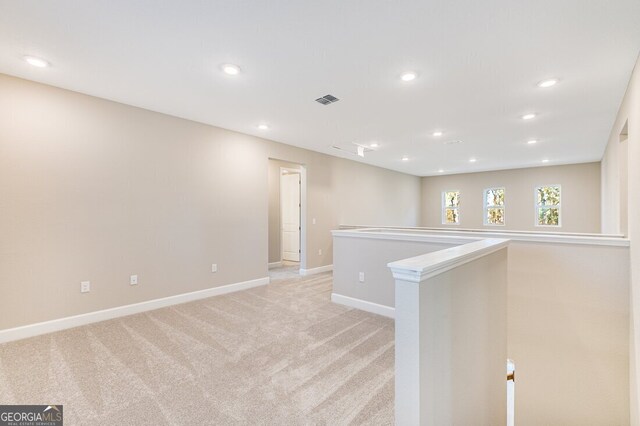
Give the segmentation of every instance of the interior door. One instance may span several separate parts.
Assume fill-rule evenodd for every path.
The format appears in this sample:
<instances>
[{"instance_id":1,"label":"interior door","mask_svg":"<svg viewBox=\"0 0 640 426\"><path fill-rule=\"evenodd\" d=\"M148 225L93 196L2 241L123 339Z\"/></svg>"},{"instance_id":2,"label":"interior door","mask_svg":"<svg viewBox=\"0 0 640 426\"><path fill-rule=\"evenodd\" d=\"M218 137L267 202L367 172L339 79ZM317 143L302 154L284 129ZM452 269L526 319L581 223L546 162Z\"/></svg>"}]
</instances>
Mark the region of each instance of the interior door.
<instances>
[{"instance_id":1,"label":"interior door","mask_svg":"<svg viewBox=\"0 0 640 426\"><path fill-rule=\"evenodd\" d=\"M281 211L282 233L282 256L283 260L300 262L300 174L281 174Z\"/></svg>"}]
</instances>

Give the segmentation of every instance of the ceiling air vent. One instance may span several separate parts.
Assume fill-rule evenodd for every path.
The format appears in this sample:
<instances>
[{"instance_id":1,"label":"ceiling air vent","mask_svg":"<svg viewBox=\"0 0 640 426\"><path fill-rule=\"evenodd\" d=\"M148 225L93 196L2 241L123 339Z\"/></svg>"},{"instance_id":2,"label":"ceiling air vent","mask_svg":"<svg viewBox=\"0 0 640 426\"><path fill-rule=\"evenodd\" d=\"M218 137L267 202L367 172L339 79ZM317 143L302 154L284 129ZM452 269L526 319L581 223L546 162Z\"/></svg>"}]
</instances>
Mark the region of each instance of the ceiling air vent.
<instances>
[{"instance_id":1,"label":"ceiling air vent","mask_svg":"<svg viewBox=\"0 0 640 426\"><path fill-rule=\"evenodd\" d=\"M322 97L316 99L316 102L320 103L324 105L329 105L330 103L334 103L338 101L339 101L339 99L332 95L329 94Z\"/></svg>"}]
</instances>

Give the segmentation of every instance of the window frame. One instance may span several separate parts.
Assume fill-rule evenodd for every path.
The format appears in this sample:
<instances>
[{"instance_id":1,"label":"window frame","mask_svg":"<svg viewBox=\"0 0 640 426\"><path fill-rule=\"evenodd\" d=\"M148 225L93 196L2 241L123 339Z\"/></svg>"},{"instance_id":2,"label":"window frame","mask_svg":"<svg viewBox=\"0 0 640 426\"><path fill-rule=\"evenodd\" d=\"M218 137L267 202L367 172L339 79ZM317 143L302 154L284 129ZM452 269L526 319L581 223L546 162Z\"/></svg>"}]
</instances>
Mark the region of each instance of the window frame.
<instances>
[{"instance_id":1,"label":"window frame","mask_svg":"<svg viewBox=\"0 0 640 426\"><path fill-rule=\"evenodd\" d=\"M563 196L562 191L562 186L559 184L545 184L543 185L537 185L534 189L534 223L535 227L548 228L562 228L562 200ZM559 189L560 197L559 204L555 205L545 206L540 206L538 203L538 193L539 189L546 187L556 187ZM539 224L539 208L558 208L558 225L547 225Z\"/></svg>"},{"instance_id":2,"label":"window frame","mask_svg":"<svg viewBox=\"0 0 640 426\"><path fill-rule=\"evenodd\" d=\"M461 194L461 190L444 190L441 194L441 219L442 225L451 226L459 226L461 223L460 208ZM457 192L458 196L458 205L455 207L447 207L445 195L446 193L450 193L453 192ZM446 211L449 209L453 209L457 210L457 216L458 220L457 223L450 223L446 221Z\"/></svg>"},{"instance_id":3,"label":"window frame","mask_svg":"<svg viewBox=\"0 0 640 426\"><path fill-rule=\"evenodd\" d=\"M484 189L482 194L483 198L483 226L495 226L502 227L506 226L506 188L498 186L496 187L489 187ZM504 199L502 206L489 206L487 202L487 190L502 190ZM494 224L488 222L488 212L489 208L501 208L503 211L503 224Z\"/></svg>"}]
</instances>

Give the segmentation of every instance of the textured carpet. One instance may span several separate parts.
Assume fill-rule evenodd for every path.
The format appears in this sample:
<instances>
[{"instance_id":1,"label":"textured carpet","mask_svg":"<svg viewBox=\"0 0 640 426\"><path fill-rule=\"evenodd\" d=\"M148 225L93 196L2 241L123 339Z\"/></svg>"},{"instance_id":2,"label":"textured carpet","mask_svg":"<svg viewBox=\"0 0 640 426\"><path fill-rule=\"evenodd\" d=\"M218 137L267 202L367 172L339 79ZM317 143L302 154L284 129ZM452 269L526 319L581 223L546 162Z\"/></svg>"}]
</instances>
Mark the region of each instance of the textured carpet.
<instances>
[{"instance_id":1,"label":"textured carpet","mask_svg":"<svg viewBox=\"0 0 640 426\"><path fill-rule=\"evenodd\" d=\"M281 267L270 270L269 274L272 280L279 280L295 278L301 277L300 276L299 272L300 266L299 262L283 261Z\"/></svg>"},{"instance_id":2,"label":"textured carpet","mask_svg":"<svg viewBox=\"0 0 640 426\"><path fill-rule=\"evenodd\" d=\"M156 425L215 424L225 425L242 424L286 425L295 424L393 424L394 376L394 325L392 320L330 303L331 274L276 280L267 286L95 324L15 342L0 345L0 404L64 404L65 424L152 424Z\"/></svg>"}]
</instances>

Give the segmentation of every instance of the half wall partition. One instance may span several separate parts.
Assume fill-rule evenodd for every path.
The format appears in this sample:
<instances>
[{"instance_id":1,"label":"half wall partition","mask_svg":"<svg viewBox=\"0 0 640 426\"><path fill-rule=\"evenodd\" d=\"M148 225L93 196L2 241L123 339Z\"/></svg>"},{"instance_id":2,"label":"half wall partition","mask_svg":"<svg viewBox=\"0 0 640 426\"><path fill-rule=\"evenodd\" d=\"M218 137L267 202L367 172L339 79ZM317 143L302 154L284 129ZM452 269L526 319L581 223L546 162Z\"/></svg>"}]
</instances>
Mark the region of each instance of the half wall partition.
<instances>
[{"instance_id":1,"label":"half wall partition","mask_svg":"<svg viewBox=\"0 0 640 426\"><path fill-rule=\"evenodd\" d=\"M464 395L492 374L500 369L501 403L506 399L505 362L508 357L517 364L517 390L515 417L518 425L557 424L629 424L629 241L619 236L569 234L430 230L414 228L353 228L334 231L334 285L332 299L336 302L396 318L396 414L398 424L503 424L489 418L483 407L492 406L487 401L481 405ZM452 417L461 413L474 417L474 422ZM477 368L483 361L485 366L484 377ZM498 332L503 326L506 331L503 340ZM432 407L421 412L415 408ZM465 407L455 404L465 400ZM465 255L474 259L465 262Z\"/></svg>"}]
</instances>

